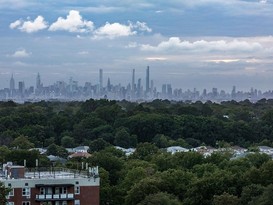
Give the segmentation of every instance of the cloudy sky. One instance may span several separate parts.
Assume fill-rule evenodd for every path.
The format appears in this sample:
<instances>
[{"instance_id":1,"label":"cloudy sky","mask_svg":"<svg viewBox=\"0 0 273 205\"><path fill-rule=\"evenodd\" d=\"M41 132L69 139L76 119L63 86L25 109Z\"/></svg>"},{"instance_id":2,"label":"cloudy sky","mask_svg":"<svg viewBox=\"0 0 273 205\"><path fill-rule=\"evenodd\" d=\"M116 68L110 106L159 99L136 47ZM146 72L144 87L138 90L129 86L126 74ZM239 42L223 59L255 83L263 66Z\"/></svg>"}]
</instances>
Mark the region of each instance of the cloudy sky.
<instances>
[{"instance_id":1,"label":"cloudy sky","mask_svg":"<svg viewBox=\"0 0 273 205\"><path fill-rule=\"evenodd\" d=\"M273 89L273 0L173 0L169 1L157 0L95 0L91 1L83 0L79 1L49 0L45 1L23 0L0 0L0 88L8 87L11 74L13 73L16 81L24 80L27 86L34 84L36 75L40 73L44 85L49 85L58 80L68 81L71 76L82 86L86 80L94 84L98 83L98 72L100 68L104 69L104 83L109 76L113 84L121 82L124 86L130 81L132 68L136 69L136 78L144 78L146 65L150 66L151 77L160 89L162 83L172 83L174 87L180 87L184 89L203 88L209 89L216 87L230 91L234 84L241 90L248 90L252 87L264 90Z\"/></svg>"}]
</instances>

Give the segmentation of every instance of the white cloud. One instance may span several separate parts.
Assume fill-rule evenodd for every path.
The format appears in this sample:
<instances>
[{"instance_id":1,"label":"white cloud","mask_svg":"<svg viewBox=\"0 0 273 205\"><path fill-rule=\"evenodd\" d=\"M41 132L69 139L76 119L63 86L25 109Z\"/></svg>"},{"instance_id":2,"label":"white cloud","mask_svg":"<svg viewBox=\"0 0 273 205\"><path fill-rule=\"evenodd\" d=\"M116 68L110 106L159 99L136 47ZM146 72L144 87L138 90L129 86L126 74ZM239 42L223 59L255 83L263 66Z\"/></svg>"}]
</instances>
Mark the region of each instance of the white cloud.
<instances>
[{"instance_id":1,"label":"white cloud","mask_svg":"<svg viewBox=\"0 0 273 205\"><path fill-rule=\"evenodd\" d=\"M135 35L137 32L132 30L132 26L130 25L125 25L118 23L113 23L111 24L108 22L107 21L105 25L101 27L96 30L95 30L94 34L94 38L107 38L112 39L118 37Z\"/></svg>"},{"instance_id":2,"label":"white cloud","mask_svg":"<svg viewBox=\"0 0 273 205\"><path fill-rule=\"evenodd\" d=\"M263 46L259 43L255 42L250 42L234 40L230 41L222 40L212 41L200 40L192 42L188 41L182 41L180 38L176 37L172 37L167 40L168 41L163 41L156 46L152 46L148 44L145 44L141 46L141 50L146 51L162 52L167 51L188 51L199 52L220 51L235 51L233 52L240 51L250 52L252 51L261 50Z\"/></svg>"},{"instance_id":3,"label":"white cloud","mask_svg":"<svg viewBox=\"0 0 273 205\"><path fill-rule=\"evenodd\" d=\"M137 21L136 24L134 24L130 25L134 28L144 32L152 32L152 29L148 27L146 23L145 22L141 22Z\"/></svg>"},{"instance_id":4,"label":"white cloud","mask_svg":"<svg viewBox=\"0 0 273 205\"><path fill-rule=\"evenodd\" d=\"M130 43L126 46L124 47L127 48L134 48L138 47L138 46L137 42L128 42Z\"/></svg>"},{"instance_id":5,"label":"white cloud","mask_svg":"<svg viewBox=\"0 0 273 205\"><path fill-rule=\"evenodd\" d=\"M58 18L57 21L52 24L49 28L50 31L55 31L60 30L72 32L81 33L89 32L93 30L94 26L93 22L91 21L84 20L80 14L79 11L73 10L71 10L65 19L61 17Z\"/></svg>"},{"instance_id":6,"label":"white cloud","mask_svg":"<svg viewBox=\"0 0 273 205\"><path fill-rule=\"evenodd\" d=\"M22 21L20 20L16 20L15 22L11 23L9 27L12 29L14 29L20 26L21 24L22 26Z\"/></svg>"},{"instance_id":7,"label":"white cloud","mask_svg":"<svg viewBox=\"0 0 273 205\"><path fill-rule=\"evenodd\" d=\"M129 22L128 25L117 23L112 23L112 24L108 22L103 26L99 28L94 31L94 38L97 39L106 38L113 39L119 37L129 36L136 35L139 31L144 32L151 32L152 30L153 29L149 28L145 22L141 22L137 21L136 23Z\"/></svg>"},{"instance_id":8,"label":"white cloud","mask_svg":"<svg viewBox=\"0 0 273 205\"><path fill-rule=\"evenodd\" d=\"M17 28L23 32L30 33L36 32L47 28L48 27L47 23L42 16L37 16L37 18L33 21L30 20L26 21L21 20L17 20L9 25L11 29L15 29Z\"/></svg>"},{"instance_id":9,"label":"white cloud","mask_svg":"<svg viewBox=\"0 0 273 205\"><path fill-rule=\"evenodd\" d=\"M168 59L164 57L147 57L146 60L151 61L165 61Z\"/></svg>"},{"instance_id":10,"label":"white cloud","mask_svg":"<svg viewBox=\"0 0 273 205\"><path fill-rule=\"evenodd\" d=\"M22 49L15 51L15 53L11 55L12 57L19 58L24 58L28 57L33 53L29 52L28 53L25 49Z\"/></svg>"},{"instance_id":11,"label":"white cloud","mask_svg":"<svg viewBox=\"0 0 273 205\"><path fill-rule=\"evenodd\" d=\"M207 62L218 63L216 64L220 63L231 63L238 62L241 60L239 59L213 59L212 60L208 60L204 61Z\"/></svg>"}]
</instances>

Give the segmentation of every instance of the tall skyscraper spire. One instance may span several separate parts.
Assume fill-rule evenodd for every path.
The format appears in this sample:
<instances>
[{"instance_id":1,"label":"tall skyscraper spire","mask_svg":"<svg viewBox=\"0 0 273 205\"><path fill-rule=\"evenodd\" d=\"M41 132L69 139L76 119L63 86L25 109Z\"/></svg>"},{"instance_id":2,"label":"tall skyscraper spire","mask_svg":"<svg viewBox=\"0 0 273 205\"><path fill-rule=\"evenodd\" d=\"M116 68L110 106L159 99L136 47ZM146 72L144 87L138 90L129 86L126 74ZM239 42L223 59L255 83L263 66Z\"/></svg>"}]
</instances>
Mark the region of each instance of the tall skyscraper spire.
<instances>
[{"instance_id":1,"label":"tall skyscraper spire","mask_svg":"<svg viewBox=\"0 0 273 205\"><path fill-rule=\"evenodd\" d=\"M135 69L133 69L132 72L132 81L131 85L132 97L134 97L135 93Z\"/></svg>"},{"instance_id":2,"label":"tall skyscraper spire","mask_svg":"<svg viewBox=\"0 0 273 205\"><path fill-rule=\"evenodd\" d=\"M13 72L10 80L10 90L13 91L15 90L15 81L13 76Z\"/></svg>"},{"instance_id":3,"label":"tall skyscraper spire","mask_svg":"<svg viewBox=\"0 0 273 205\"><path fill-rule=\"evenodd\" d=\"M150 89L150 75L149 77L150 73L149 70L149 66L147 66L146 73L146 93L148 93Z\"/></svg>"},{"instance_id":4,"label":"tall skyscraper spire","mask_svg":"<svg viewBox=\"0 0 273 205\"><path fill-rule=\"evenodd\" d=\"M100 69L99 72L99 86L100 94L102 94L103 86L103 69Z\"/></svg>"},{"instance_id":5,"label":"tall skyscraper spire","mask_svg":"<svg viewBox=\"0 0 273 205\"><path fill-rule=\"evenodd\" d=\"M41 80L40 75L38 72L36 79L36 89L39 90L41 86Z\"/></svg>"}]
</instances>

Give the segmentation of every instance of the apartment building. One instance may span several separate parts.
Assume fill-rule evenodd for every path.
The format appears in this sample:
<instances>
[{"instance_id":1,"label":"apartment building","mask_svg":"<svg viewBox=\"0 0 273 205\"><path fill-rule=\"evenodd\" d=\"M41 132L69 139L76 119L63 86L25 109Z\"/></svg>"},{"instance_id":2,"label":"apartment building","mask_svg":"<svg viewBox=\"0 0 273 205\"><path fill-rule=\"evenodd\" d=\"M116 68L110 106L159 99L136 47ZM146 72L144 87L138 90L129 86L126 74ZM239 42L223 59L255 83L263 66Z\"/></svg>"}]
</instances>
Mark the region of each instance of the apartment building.
<instances>
[{"instance_id":1,"label":"apartment building","mask_svg":"<svg viewBox=\"0 0 273 205\"><path fill-rule=\"evenodd\" d=\"M16 166L11 163L3 164L3 168L1 172L0 181L2 181L6 187L12 188L8 196L8 205L99 205L99 188L100 180L98 172L98 167L92 167L94 168L87 167L87 170L81 171L58 168L39 168L37 167L31 170L26 168L25 166Z\"/></svg>"}]
</instances>

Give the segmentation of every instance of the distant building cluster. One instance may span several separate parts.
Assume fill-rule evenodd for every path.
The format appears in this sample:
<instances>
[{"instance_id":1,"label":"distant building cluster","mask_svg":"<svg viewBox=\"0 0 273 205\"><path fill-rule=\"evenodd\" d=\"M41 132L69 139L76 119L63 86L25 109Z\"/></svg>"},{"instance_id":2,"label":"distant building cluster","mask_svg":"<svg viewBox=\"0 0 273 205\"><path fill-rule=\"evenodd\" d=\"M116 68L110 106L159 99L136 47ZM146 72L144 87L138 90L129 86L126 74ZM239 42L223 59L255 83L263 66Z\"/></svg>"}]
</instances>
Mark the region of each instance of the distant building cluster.
<instances>
[{"instance_id":1,"label":"distant building cluster","mask_svg":"<svg viewBox=\"0 0 273 205\"><path fill-rule=\"evenodd\" d=\"M74 81L71 76L68 82L58 81L51 85L45 87L41 81L41 77L39 73L36 78L36 86L26 87L24 81L19 81L17 88L13 74L11 77L9 88L0 89L0 100L12 100L18 102L48 100L60 100L65 101L76 100L80 101L92 98L95 99L124 100L133 101L141 101L143 100L148 101L156 99L165 99L177 101L206 101L210 100L216 102L231 100L241 101L247 99L254 102L263 98L273 98L273 91L269 91L263 92L252 87L249 92L237 91L234 85L230 93L213 87L212 90L205 89L201 92L195 88L192 90L179 88L173 89L172 84L162 84L161 89L160 89L154 85L154 81L150 79L150 69L148 65L146 69L145 85L143 85L141 78L135 79L135 69L132 69L132 78L130 83L126 86L121 84L113 85L110 78L107 79L107 83L105 85L104 82L103 69L99 69L99 76L98 83L93 84L90 82L85 82L84 86L79 85L78 81Z\"/></svg>"}]
</instances>

